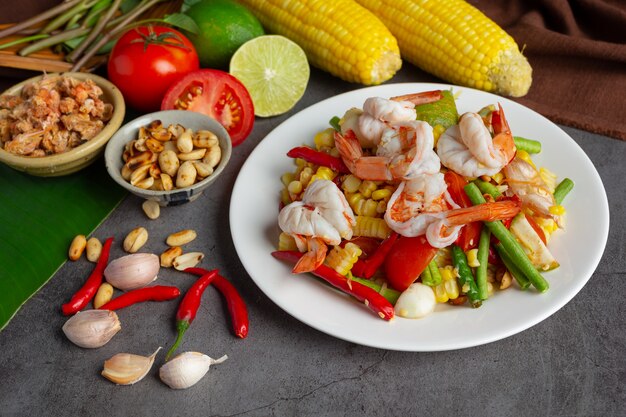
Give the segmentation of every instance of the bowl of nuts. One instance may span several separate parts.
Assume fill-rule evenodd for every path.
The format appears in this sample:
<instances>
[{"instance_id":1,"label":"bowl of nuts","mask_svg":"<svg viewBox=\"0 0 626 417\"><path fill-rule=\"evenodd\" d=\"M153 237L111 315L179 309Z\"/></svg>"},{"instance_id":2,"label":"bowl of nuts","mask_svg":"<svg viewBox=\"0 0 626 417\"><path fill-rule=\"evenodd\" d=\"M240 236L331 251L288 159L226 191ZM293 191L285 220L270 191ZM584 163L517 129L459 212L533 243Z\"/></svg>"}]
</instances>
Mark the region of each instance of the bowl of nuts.
<instances>
[{"instance_id":1,"label":"bowl of nuts","mask_svg":"<svg viewBox=\"0 0 626 417\"><path fill-rule=\"evenodd\" d=\"M123 122L125 111L124 99L119 89L105 79L94 74L65 72L58 74L45 74L29 79L10 88L0 95L0 161L16 170L43 177L68 175L86 167L102 155L105 146L110 138Z\"/></svg>"},{"instance_id":2,"label":"bowl of nuts","mask_svg":"<svg viewBox=\"0 0 626 417\"><path fill-rule=\"evenodd\" d=\"M105 152L105 162L108 173L117 183L139 197L157 202L162 206L171 206L193 201L219 177L230 159L232 148L231 140L227 132L220 123L210 117L200 113L180 110L167 110L147 114L137 118L121 127L108 142Z\"/></svg>"}]
</instances>

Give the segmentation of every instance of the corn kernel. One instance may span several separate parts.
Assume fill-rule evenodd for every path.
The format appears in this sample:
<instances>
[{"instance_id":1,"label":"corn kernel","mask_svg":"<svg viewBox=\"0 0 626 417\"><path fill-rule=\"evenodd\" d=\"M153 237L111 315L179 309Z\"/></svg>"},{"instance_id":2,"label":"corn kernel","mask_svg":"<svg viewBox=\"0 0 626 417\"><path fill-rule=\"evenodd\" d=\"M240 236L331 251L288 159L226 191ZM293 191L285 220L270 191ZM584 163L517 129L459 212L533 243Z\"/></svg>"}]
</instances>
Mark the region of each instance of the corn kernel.
<instances>
[{"instance_id":1,"label":"corn kernel","mask_svg":"<svg viewBox=\"0 0 626 417\"><path fill-rule=\"evenodd\" d=\"M286 172L288 173L284 173L281 177L281 181L286 188L292 180L293 181L295 178L294 174L290 172Z\"/></svg>"},{"instance_id":2,"label":"corn kernel","mask_svg":"<svg viewBox=\"0 0 626 417\"><path fill-rule=\"evenodd\" d=\"M390 189L386 188L381 188L383 189L378 189L371 194L371 198L376 201L390 198L392 193Z\"/></svg>"},{"instance_id":3,"label":"corn kernel","mask_svg":"<svg viewBox=\"0 0 626 417\"><path fill-rule=\"evenodd\" d=\"M456 276L453 269L450 267L445 267L443 268L439 268L440 273L442 277L442 281L456 280Z\"/></svg>"},{"instance_id":4,"label":"corn kernel","mask_svg":"<svg viewBox=\"0 0 626 417\"><path fill-rule=\"evenodd\" d=\"M287 189L290 194L294 194L296 195L301 193L303 189L303 185L300 181L296 180L295 180L291 182L290 182Z\"/></svg>"},{"instance_id":5,"label":"corn kernel","mask_svg":"<svg viewBox=\"0 0 626 417\"><path fill-rule=\"evenodd\" d=\"M561 205L554 205L550 207L549 206L549 211L551 214L560 216L565 214L565 208Z\"/></svg>"},{"instance_id":6,"label":"corn kernel","mask_svg":"<svg viewBox=\"0 0 626 417\"><path fill-rule=\"evenodd\" d=\"M377 184L373 181L367 180L363 180L359 187L359 190L362 195L367 198L370 198L373 192L378 188Z\"/></svg>"},{"instance_id":7,"label":"corn kernel","mask_svg":"<svg viewBox=\"0 0 626 417\"><path fill-rule=\"evenodd\" d=\"M314 136L314 141L317 151L325 148L330 148L334 147L334 129L328 128L318 133Z\"/></svg>"},{"instance_id":8,"label":"corn kernel","mask_svg":"<svg viewBox=\"0 0 626 417\"><path fill-rule=\"evenodd\" d=\"M292 236L286 233L282 232L279 236L278 246L278 250L298 250L295 240Z\"/></svg>"},{"instance_id":9,"label":"corn kernel","mask_svg":"<svg viewBox=\"0 0 626 417\"><path fill-rule=\"evenodd\" d=\"M501 172L495 173L497 174L492 175L492 179L497 185L501 184L504 178L504 176Z\"/></svg>"},{"instance_id":10,"label":"corn kernel","mask_svg":"<svg viewBox=\"0 0 626 417\"><path fill-rule=\"evenodd\" d=\"M477 257L478 251L478 249L472 249L466 252L469 267L476 267L480 266L480 262L479 262Z\"/></svg>"},{"instance_id":11,"label":"corn kernel","mask_svg":"<svg viewBox=\"0 0 626 417\"><path fill-rule=\"evenodd\" d=\"M518 149L516 155L519 158L525 161L530 164L533 168L537 169L536 165L535 165L530 156L526 151Z\"/></svg>"},{"instance_id":12,"label":"corn kernel","mask_svg":"<svg viewBox=\"0 0 626 417\"><path fill-rule=\"evenodd\" d=\"M347 193L356 193L358 190L360 186L362 181L357 177L351 174L346 176L345 176L342 183L342 189Z\"/></svg>"}]
</instances>

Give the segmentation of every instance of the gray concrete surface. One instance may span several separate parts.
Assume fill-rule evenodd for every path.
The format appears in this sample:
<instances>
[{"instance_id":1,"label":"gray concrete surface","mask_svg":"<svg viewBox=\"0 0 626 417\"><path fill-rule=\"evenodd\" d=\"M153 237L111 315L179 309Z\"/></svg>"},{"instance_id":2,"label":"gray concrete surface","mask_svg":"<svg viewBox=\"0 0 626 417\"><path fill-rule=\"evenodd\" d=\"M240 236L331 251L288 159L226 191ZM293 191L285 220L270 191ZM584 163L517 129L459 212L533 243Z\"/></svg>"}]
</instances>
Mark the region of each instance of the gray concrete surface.
<instances>
[{"instance_id":1,"label":"gray concrete surface","mask_svg":"<svg viewBox=\"0 0 626 417\"><path fill-rule=\"evenodd\" d=\"M124 329L108 344L99 350L83 350L70 343L60 330L65 320L58 310L93 267L85 261L64 265L37 295L28 302L0 335L0 416L329 416L439 416L462 415L503 416L624 416L626 369L626 313L624 298L626 286L625 142L569 128L564 128L591 158L602 177L610 202L611 224L607 249L594 275L578 295L553 316L520 334L481 347L438 353L405 353L364 347L333 338L295 320L270 301L251 280L237 257L230 235L228 212L230 193L239 169L249 154L270 130L298 111L326 97L357 88L314 70L307 93L294 110L278 118L258 119L251 137L235 150L222 182L191 204L162 211L159 221L148 222L140 208L141 201L130 195L94 233L102 239L112 235L118 238L112 256L122 256L119 241L136 225L146 225L151 236L146 249L160 253L166 234L184 228L195 228L200 234L193 247L207 253L205 264L217 267L239 288L249 308L251 325L249 337L243 341L232 336L220 296L211 289L206 292L197 318L186 337L184 349L201 351L215 357L228 354L229 360L212 368L202 381L186 391L172 391L158 379L158 365L163 362L163 351L146 379L133 386L117 387L99 375L104 360L121 351L149 354L159 346L169 346L175 335L173 319L177 303L139 305L118 312ZM392 82L435 81L407 63ZM188 288L193 279L181 273L165 271L158 282Z\"/></svg>"}]
</instances>

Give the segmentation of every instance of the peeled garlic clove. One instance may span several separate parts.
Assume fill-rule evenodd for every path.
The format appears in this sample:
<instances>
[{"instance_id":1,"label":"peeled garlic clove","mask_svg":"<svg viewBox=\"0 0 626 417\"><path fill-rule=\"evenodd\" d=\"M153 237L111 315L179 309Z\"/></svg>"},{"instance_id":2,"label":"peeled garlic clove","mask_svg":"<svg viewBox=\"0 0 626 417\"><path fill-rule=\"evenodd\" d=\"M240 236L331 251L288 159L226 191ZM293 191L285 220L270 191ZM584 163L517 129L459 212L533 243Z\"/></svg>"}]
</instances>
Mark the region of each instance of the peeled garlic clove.
<instances>
[{"instance_id":1,"label":"peeled garlic clove","mask_svg":"<svg viewBox=\"0 0 626 417\"><path fill-rule=\"evenodd\" d=\"M190 387L197 383L208 371L211 365L222 363L227 359L227 354L216 360L208 356L198 352L184 352L163 365L160 369L160 379L172 389L185 389Z\"/></svg>"},{"instance_id":2,"label":"peeled garlic clove","mask_svg":"<svg viewBox=\"0 0 626 417\"><path fill-rule=\"evenodd\" d=\"M434 311L436 304L436 299L432 288L421 283L413 283L401 294L396 303L394 308L397 315L401 317L413 319L424 317Z\"/></svg>"},{"instance_id":3,"label":"peeled garlic clove","mask_svg":"<svg viewBox=\"0 0 626 417\"><path fill-rule=\"evenodd\" d=\"M127 353L119 353L104 362L102 376L119 385L131 385L139 381L145 377L150 370L154 362L155 358L161 347L159 347L152 355L148 357Z\"/></svg>"},{"instance_id":4,"label":"peeled garlic clove","mask_svg":"<svg viewBox=\"0 0 626 417\"><path fill-rule=\"evenodd\" d=\"M62 329L68 339L78 346L85 348L97 348L105 345L121 328L117 314L113 311L105 310L88 310L74 314L63 326Z\"/></svg>"},{"instance_id":5,"label":"peeled garlic clove","mask_svg":"<svg viewBox=\"0 0 626 417\"><path fill-rule=\"evenodd\" d=\"M150 253L136 253L113 260L109 263L104 272L105 277L108 282L115 287L124 291L142 287L156 280L160 267L160 261L158 256Z\"/></svg>"}]
</instances>

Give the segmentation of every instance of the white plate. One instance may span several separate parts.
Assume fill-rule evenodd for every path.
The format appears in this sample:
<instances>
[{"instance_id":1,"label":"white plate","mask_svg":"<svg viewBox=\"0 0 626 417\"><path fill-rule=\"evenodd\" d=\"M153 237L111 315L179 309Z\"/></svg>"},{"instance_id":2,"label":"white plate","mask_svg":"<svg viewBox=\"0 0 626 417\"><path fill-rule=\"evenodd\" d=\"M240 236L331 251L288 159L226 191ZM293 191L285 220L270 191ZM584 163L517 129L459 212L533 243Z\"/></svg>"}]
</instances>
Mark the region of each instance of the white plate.
<instances>
[{"instance_id":1,"label":"white plate","mask_svg":"<svg viewBox=\"0 0 626 417\"><path fill-rule=\"evenodd\" d=\"M406 83L377 86L353 91L324 100L296 114L274 129L256 148L242 167L233 190L230 209L230 227L236 250L246 270L262 291L274 302L292 316L316 329L338 338L366 346L405 351L438 351L464 348L496 341L520 332L542 321L561 308L581 290L598 265L607 241L609 222L608 202L602 182L594 166L582 149L560 128L536 112L505 98L476 90L439 84ZM459 112L477 111L485 105L501 103L514 135L537 139L542 142L542 153L533 158L539 166L546 166L561 178L570 177L576 186L563 202L567 209L566 230L554 233L549 247L562 266L545 274L551 288L541 295L534 290L522 291L516 288L497 293L477 309L439 304L434 313L420 320L410 320L397 317L390 322L384 321L362 304L331 288L308 274L292 275L290 265L274 259L270 254L276 248L279 231L277 219L282 174L293 170L293 161L285 155L291 148L305 144L313 145L314 134L325 128L332 116L341 116L350 107L361 107L365 99L372 96L388 97L415 92L451 88L460 95L457 101Z\"/></svg>"}]
</instances>

